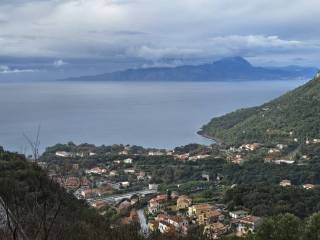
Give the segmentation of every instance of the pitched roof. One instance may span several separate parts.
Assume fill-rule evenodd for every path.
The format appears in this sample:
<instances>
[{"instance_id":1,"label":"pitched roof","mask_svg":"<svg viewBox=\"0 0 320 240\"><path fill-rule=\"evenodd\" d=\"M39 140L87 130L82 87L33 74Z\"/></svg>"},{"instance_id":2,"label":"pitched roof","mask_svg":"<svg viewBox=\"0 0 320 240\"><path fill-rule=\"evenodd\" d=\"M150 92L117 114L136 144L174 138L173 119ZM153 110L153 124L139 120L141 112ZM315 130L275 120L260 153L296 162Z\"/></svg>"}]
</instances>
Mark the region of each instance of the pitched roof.
<instances>
[{"instance_id":1,"label":"pitched roof","mask_svg":"<svg viewBox=\"0 0 320 240\"><path fill-rule=\"evenodd\" d=\"M256 216L250 215L247 216L240 219L240 222L249 223L257 223L261 218Z\"/></svg>"}]
</instances>

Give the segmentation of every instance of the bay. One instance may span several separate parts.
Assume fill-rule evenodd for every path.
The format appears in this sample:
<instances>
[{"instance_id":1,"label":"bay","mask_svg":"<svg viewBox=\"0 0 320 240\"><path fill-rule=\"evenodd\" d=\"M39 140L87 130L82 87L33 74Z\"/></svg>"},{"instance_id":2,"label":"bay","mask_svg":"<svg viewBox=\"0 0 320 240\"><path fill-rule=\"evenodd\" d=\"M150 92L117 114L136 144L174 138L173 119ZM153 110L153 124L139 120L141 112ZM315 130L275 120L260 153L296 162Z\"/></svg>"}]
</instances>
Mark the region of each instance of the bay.
<instances>
[{"instance_id":1,"label":"bay","mask_svg":"<svg viewBox=\"0 0 320 240\"><path fill-rule=\"evenodd\" d=\"M13 151L28 152L28 145L23 135L24 133L34 140L38 125L42 127L40 132L41 152L49 145L71 141L76 143L111 144L119 143L141 145L146 147L171 148L190 143L210 144L211 141L200 136L196 132L213 117L221 115L239 108L258 105L274 98L304 83L306 81L237 82L121 82L46 82L0 82L0 143L4 148Z\"/></svg>"}]
</instances>

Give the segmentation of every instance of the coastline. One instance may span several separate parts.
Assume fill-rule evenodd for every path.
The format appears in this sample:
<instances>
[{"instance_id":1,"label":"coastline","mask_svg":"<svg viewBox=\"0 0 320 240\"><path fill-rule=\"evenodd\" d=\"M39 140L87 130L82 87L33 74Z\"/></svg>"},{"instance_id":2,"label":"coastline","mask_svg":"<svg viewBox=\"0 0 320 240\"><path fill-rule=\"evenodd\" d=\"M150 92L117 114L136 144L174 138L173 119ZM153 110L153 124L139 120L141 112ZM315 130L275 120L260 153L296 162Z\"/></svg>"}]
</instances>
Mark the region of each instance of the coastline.
<instances>
[{"instance_id":1,"label":"coastline","mask_svg":"<svg viewBox=\"0 0 320 240\"><path fill-rule=\"evenodd\" d=\"M203 134L203 130L202 132L201 130L197 132L197 134L203 137L211 140L215 142L215 144L219 145L220 147L223 143L223 141L221 139L208 135L204 133Z\"/></svg>"}]
</instances>

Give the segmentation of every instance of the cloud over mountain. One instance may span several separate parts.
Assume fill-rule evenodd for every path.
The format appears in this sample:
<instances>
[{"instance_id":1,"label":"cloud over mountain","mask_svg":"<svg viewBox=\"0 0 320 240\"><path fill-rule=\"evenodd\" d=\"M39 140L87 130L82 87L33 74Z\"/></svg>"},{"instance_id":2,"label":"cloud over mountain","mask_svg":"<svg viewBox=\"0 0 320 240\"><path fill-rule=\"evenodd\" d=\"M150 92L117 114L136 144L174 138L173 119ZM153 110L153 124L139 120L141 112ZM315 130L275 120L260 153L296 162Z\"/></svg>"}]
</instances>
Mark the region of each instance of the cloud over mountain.
<instances>
[{"instance_id":1,"label":"cloud over mountain","mask_svg":"<svg viewBox=\"0 0 320 240\"><path fill-rule=\"evenodd\" d=\"M226 1L214 0L163 0L159 1L147 0L32 0L5 0L0 2L0 56L29 56L63 58L87 58L102 59L106 58L114 60L136 58L144 60L158 62L166 58L199 62L230 55L242 55L256 62L270 64L276 61L281 64L296 63L313 64L319 61L320 45L320 34L317 28L320 22L317 17L320 6L320 2L316 0L303 1L299 0L264 0L258 1L252 0Z\"/></svg>"}]
</instances>

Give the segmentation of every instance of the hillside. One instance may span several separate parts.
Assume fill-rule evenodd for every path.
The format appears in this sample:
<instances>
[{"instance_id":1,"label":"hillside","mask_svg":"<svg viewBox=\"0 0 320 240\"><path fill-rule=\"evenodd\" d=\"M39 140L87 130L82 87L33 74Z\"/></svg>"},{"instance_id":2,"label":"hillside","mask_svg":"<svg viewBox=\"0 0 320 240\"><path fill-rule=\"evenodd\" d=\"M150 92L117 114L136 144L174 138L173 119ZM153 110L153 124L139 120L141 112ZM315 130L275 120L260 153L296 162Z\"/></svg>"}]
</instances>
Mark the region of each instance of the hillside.
<instances>
[{"instance_id":1,"label":"hillside","mask_svg":"<svg viewBox=\"0 0 320 240\"><path fill-rule=\"evenodd\" d=\"M7 152L0 147L0 239L47 240L62 240L66 239L70 240L74 239L81 240L95 239L99 240L120 239L140 239L136 229L127 226L124 230L120 227L111 229L108 220L101 216L93 209L89 208L85 202L76 199L61 188L57 184L47 177L46 173L34 164L27 161L24 156L13 153ZM6 220L8 215L10 220Z\"/></svg>"},{"instance_id":2,"label":"hillside","mask_svg":"<svg viewBox=\"0 0 320 240\"><path fill-rule=\"evenodd\" d=\"M207 64L195 66L189 66L167 67L132 69L93 76L86 76L75 78L64 79L64 80L73 81L214 81L251 80L269 80L292 79L311 78L315 73L317 69L310 67L303 67L295 66L267 68L252 66L248 61L241 57L229 57L231 58L226 58Z\"/></svg>"},{"instance_id":3,"label":"hillside","mask_svg":"<svg viewBox=\"0 0 320 240\"><path fill-rule=\"evenodd\" d=\"M219 139L228 144L237 144L251 142L260 142L265 143L283 141L287 142L294 141L302 141L308 138L320 138L320 77L318 73L312 80L300 87L281 96L274 100L257 107L242 109L236 111L217 118L213 118L208 124L204 125L199 133L206 136Z\"/></svg>"}]
</instances>

